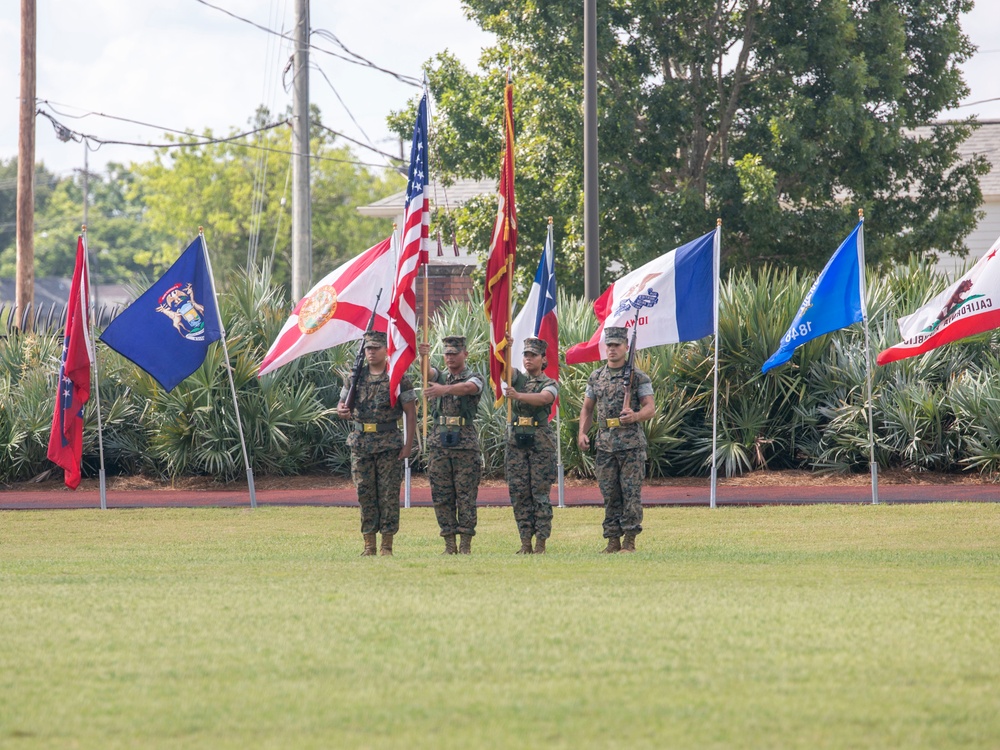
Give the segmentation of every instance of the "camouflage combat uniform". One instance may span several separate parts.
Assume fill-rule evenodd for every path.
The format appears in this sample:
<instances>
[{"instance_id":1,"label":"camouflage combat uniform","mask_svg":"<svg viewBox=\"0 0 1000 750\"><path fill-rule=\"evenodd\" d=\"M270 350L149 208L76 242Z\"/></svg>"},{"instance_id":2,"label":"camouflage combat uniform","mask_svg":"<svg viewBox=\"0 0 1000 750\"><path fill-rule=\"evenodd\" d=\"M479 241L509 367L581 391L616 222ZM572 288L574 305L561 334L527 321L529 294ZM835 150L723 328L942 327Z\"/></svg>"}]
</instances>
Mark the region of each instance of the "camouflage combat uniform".
<instances>
[{"instance_id":1,"label":"camouflage combat uniform","mask_svg":"<svg viewBox=\"0 0 1000 750\"><path fill-rule=\"evenodd\" d=\"M477 523L477 498L482 469L482 456L476 428L473 420L482 394L484 381L481 376L466 366L456 377L446 368L437 373L436 382L442 385L452 385L473 381L479 386L479 393L465 396L446 396L432 400L434 422L433 433L428 435L429 453L428 474L432 495L432 501L442 537L452 537L458 534L474 536ZM446 447L442 444L441 433L450 433L454 444ZM450 418L464 422L460 425L441 425L440 420Z\"/></svg>"},{"instance_id":2,"label":"camouflage combat uniform","mask_svg":"<svg viewBox=\"0 0 1000 750\"><path fill-rule=\"evenodd\" d=\"M606 420L618 418L623 406L625 383L621 373L624 368L613 369L606 365L591 374L588 380L585 397L595 400L594 420L597 427L595 471L605 504L605 517L603 525L603 537L610 539L630 533L639 534L642 529L641 487L645 474L646 451L647 443L641 425L637 423L608 428ZM648 375L637 369L633 369L634 378L630 399L632 411L639 411L641 398L654 395L651 380Z\"/></svg>"},{"instance_id":3,"label":"camouflage combat uniform","mask_svg":"<svg viewBox=\"0 0 1000 750\"><path fill-rule=\"evenodd\" d=\"M548 421L552 405L530 406L518 400L512 400L512 424L509 430L505 466L505 473L519 535L523 539L535 536L542 541L550 536L553 511L549 497L551 486L555 479L557 462L556 441ZM512 386L518 393L539 393L547 391L558 397L558 384L542 372L537 378L515 369ZM518 447L516 433L531 433L535 443L529 447ZM532 420L536 425L529 428L517 426L522 418Z\"/></svg>"},{"instance_id":4,"label":"camouflage combat uniform","mask_svg":"<svg viewBox=\"0 0 1000 750\"><path fill-rule=\"evenodd\" d=\"M403 435L397 424L403 417L403 404L416 400L416 394L409 378L405 375L400 382L400 394L394 408L390 403L388 370L374 377L366 366L362 371L352 414L351 432L346 442L351 450L351 462L352 478L357 488L361 514L361 534L394 534L398 531L400 511L399 495L402 479L402 462L398 457L403 445ZM341 392L341 402L346 399L350 381ZM366 423L372 429L381 431L364 431Z\"/></svg>"}]
</instances>

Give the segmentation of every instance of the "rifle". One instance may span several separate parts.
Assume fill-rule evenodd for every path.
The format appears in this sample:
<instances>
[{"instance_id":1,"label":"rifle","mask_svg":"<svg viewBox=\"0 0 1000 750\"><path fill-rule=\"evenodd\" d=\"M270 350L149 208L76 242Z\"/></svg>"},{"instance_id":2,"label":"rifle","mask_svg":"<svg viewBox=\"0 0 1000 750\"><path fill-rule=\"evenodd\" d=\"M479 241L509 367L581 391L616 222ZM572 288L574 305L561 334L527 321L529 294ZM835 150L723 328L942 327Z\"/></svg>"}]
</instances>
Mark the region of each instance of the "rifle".
<instances>
[{"instance_id":1,"label":"rifle","mask_svg":"<svg viewBox=\"0 0 1000 750\"><path fill-rule=\"evenodd\" d=\"M635 318L633 324L632 336L625 365L623 369L622 375L625 385L624 396L622 410L629 407L634 375L634 363L636 354L637 342L637 332L639 315L641 311L642 307L637 307Z\"/></svg>"},{"instance_id":2,"label":"rifle","mask_svg":"<svg viewBox=\"0 0 1000 750\"><path fill-rule=\"evenodd\" d=\"M362 340L353 365L351 382L344 403L348 410L352 410L357 397L357 385L361 376L365 363L365 358L364 354L365 342L363 335ZM365 332L366 334L373 329L377 307L380 297L382 289L380 288L373 306L372 313Z\"/></svg>"}]
</instances>

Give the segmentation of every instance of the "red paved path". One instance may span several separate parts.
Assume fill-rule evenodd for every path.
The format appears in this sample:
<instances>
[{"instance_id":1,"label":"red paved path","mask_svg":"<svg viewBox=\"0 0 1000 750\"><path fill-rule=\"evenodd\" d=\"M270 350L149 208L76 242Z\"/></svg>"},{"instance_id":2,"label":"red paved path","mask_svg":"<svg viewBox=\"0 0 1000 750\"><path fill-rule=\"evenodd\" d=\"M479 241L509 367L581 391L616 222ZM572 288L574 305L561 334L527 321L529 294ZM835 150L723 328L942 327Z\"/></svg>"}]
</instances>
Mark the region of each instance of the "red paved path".
<instances>
[{"instance_id":1,"label":"red paved path","mask_svg":"<svg viewBox=\"0 0 1000 750\"><path fill-rule=\"evenodd\" d=\"M724 506L802 505L822 503L861 504L870 502L870 490L863 486L720 486L717 491L717 505ZM186 507L229 507L250 506L247 490L154 490L108 491L107 508ZM879 487L879 498L882 503L1000 502L1000 486L989 484L977 485L957 484L953 485L885 485ZM68 490L0 491L0 510L51 509L82 509L99 507L99 491L87 489L74 492ZM257 490L257 505L290 506L357 506L354 488L334 488L279 490ZM648 486L643 489L643 506L708 506L709 492L706 486ZM602 505L598 487L566 487L565 502L570 507ZM479 506L509 505L508 496L504 487L481 487L479 494ZM429 488L414 486L410 503L415 507L431 506ZM557 495L553 488L552 499L555 504Z\"/></svg>"}]
</instances>

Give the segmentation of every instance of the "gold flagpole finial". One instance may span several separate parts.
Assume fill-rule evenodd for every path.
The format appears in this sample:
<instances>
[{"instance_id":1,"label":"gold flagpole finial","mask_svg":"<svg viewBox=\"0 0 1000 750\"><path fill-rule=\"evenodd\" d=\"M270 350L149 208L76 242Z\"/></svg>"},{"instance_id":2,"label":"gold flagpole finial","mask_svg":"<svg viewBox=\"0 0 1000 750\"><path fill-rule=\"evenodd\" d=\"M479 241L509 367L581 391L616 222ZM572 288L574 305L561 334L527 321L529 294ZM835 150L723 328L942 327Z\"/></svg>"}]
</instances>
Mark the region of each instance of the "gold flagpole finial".
<instances>
[{"instance_id":1,"label":"gold flagpole finial","mask_svg":"<svg viewBox=\"0 0 1000 750\"><path fill-rule=\"evenodd\" d=\"M87 230L87 225L85 224L82 225L82 230L80 231L85 234Z\"/></svg>"},{"instance_id":2,"label":"gold flagpole finial","mask_svg":"<svg viewBox=\"0 0 1000 750\"><path fill-rule=\"evenodd\" d=\"M551 225L553 224L553 218L554 217L550 216L548 218L548 224Z\"/></svg>"},{"instance_id":3,"label":"gold flagpole finial","mask_svg":"<svg viewBox=\"0 0 1000 750\"><path fill-rule=\"evenodd\" d=\"M858 210L858 214L859 220L863 219L864 218L864 214L863 209L859 208Z\"/></svg>"},{"instance_id":4,"label":"gold flagpole finial","mask_svg":"<svg viewBox=\"0 0 1000 750\"><path fill-rule=\"evenodd\" d=\"M721 227L722 223L722 219L721 218L717 218L717 227Z\"/></svg>"},{"instance_id":5,"label":"gold flagpole finial","mask_svg":"<svg viewBox=\"0 0 1000 750\"><path fill-rule=\"evenodd\" d=\"M393 222L393 232L395 232L397 230L398 226L396 222Z\"/></svg>"},{"instance_id":6,"label":"gold flagpole finial","mask_svg":"<svg viewBox=\"0 0 1000 750\"><path fill-rule=\"evenodd\" d=\"M198 230L199 235L202 235L204 232L203 227L199 225Z\"/></svg>"}]
</instances>

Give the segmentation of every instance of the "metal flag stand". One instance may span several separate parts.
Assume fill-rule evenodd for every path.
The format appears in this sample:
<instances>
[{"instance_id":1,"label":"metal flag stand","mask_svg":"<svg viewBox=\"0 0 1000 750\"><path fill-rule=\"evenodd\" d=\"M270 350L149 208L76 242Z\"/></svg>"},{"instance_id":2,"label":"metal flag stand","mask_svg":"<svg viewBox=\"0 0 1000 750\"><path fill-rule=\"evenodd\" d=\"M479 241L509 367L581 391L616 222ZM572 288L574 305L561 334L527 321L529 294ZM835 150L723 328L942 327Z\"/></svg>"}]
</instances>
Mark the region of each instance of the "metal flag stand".
<instances>
[{"instance_id":1,"label":"metal flag stand","mask_svg":"<svg viewBox=\"0 0 1000 750\"><path fill-rule=\"evenodd\" d=\"M86 232L88 228L83 224L81 233L84 253L85 283L81 291L86 297L85 303L89 318L87 346L89 354L93 363L95 379L92 389L95 395L95 402L97 414L100 467L99 472L100 504L101 510L107 510L105 464L103 446L103 430L100 401L100 373L96 354L95 319L95 310L90 291L91 282L89 264L89 251Z\"/></svg>"},{"instance_id":2,"label":"metal flag stand","mask_svg":"<svg viewBox=\"0 0 1000 750\"><path fill-rule=\"evenodd\" d=\"M859 209L858 213L860 225L857 244L859 271L860 297L865 337L867 401L872 497L872 505L878 505L878 467L875 456L875 448L873 424L873 372L871 362L871 353L869 323L866 295L866 284L864 238L864 218L863 209Z\"/></svg>"},{"instance_id":3,"label":"metal flag stand","mask_svg":"<svg viewBox=\"0 0 1000 750\"><path fill-rule=\"evenodd\" d=\"M721 234L721 218L718 218L713 246L713 275L714 309L713 315L714 343L713 388L713 418L711 469L710 502L710 508L716 508L717 473L717 436L718 414L719 330L719 285Z\"/></svg>"},{"instance_id":4,"label":"metal flag stand","mask_svg":"<svg viewBox=\"0 0 1000 750\"><path fill-rule=\"evenodd\" d=\"M214 300L224 353L225 363L232 394L237 424L246 472L251 508L257 507L253 474L248 457L238 404L237 396L227 343L225 330L223 322L212 268L202 227L199 226L199 237L209 275Z\"/></svg>"}]
</instances>

